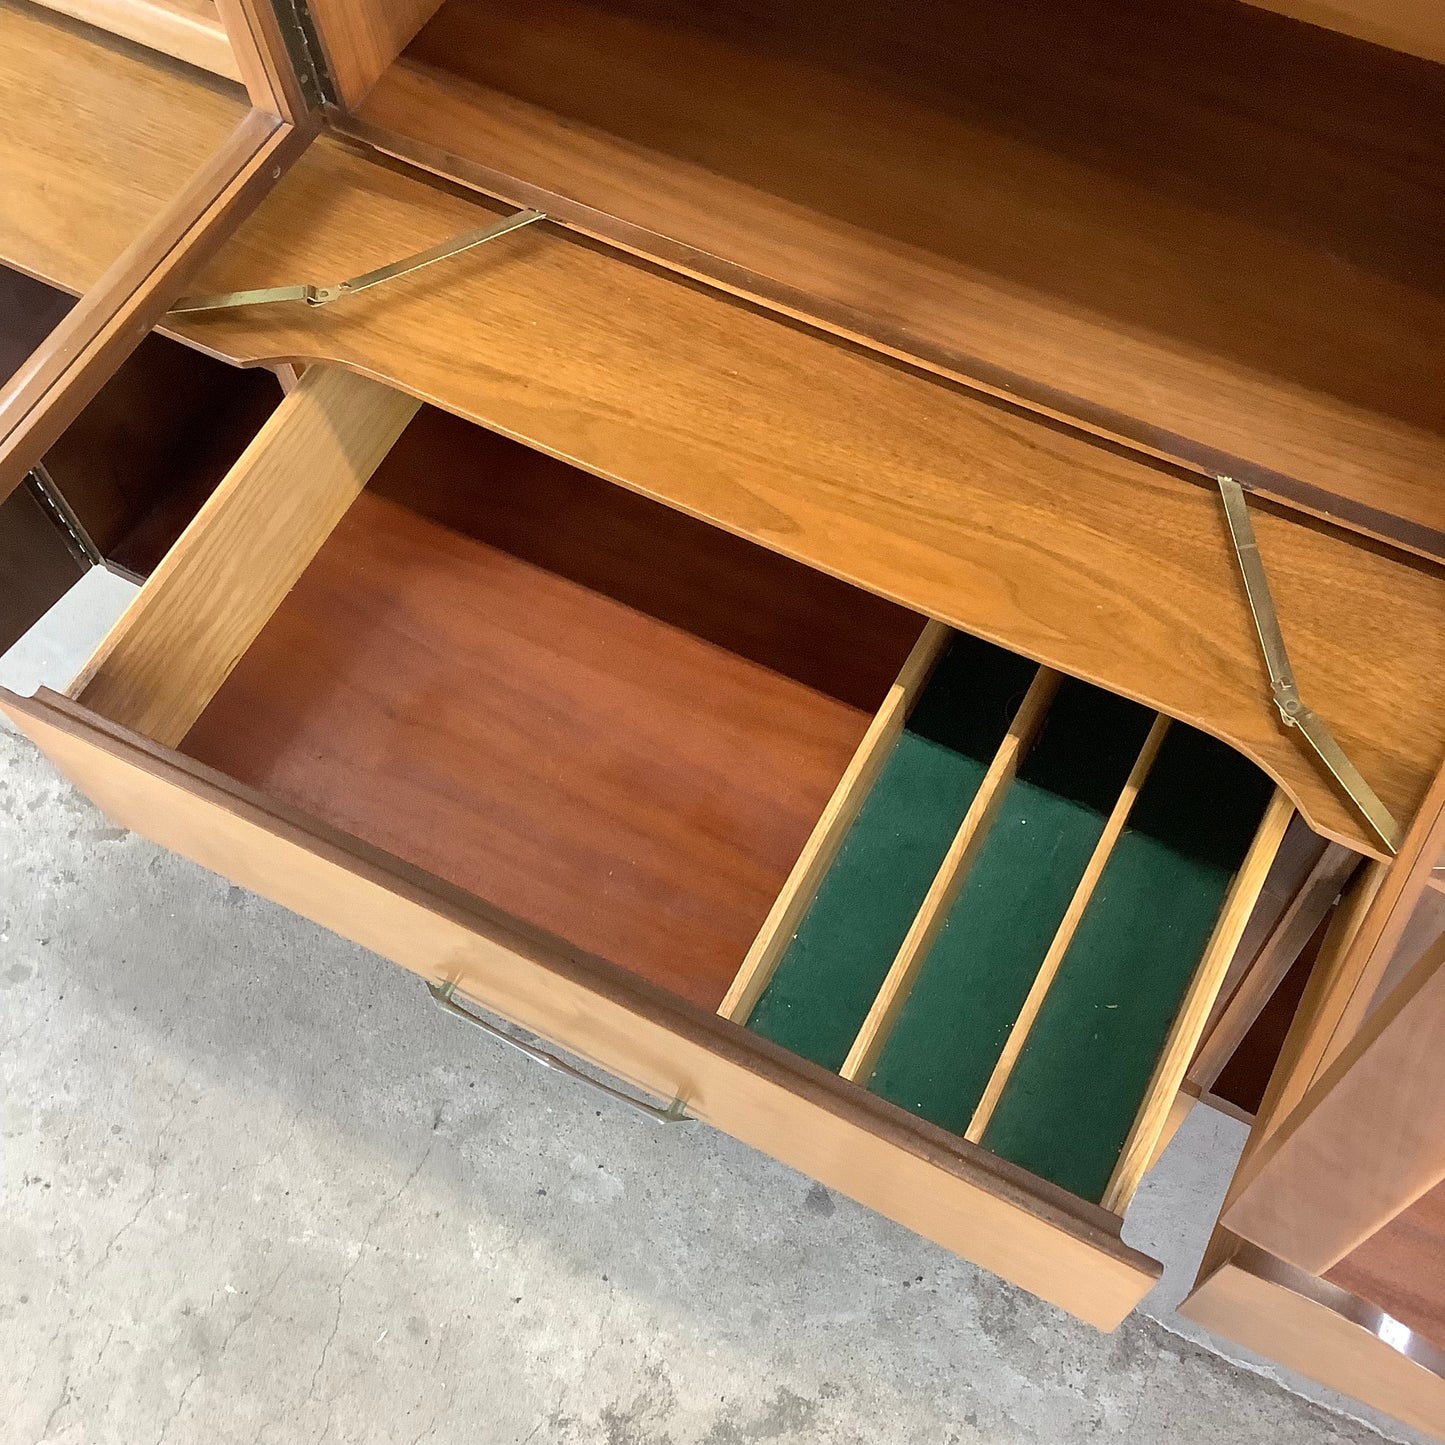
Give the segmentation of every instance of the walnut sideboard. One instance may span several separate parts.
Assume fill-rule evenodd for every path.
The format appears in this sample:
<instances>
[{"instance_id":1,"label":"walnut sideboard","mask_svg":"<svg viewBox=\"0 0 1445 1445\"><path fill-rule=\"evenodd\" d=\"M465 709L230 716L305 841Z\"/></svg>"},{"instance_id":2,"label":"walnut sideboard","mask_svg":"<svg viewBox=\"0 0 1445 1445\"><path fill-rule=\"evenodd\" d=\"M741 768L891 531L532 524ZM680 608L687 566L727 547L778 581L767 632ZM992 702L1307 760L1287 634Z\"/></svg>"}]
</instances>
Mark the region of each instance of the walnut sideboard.
<instances>
[{"instance_id":1,"label":"walnut sideboard","mask_svg":"<svg viewBox=\"0 0 1445 1445\"><path fill-rule=\"evenodd\" d=\"M1139 1181L1194 1105L1250 1119L1251 1138L1185 1313L1212 1329L1445 1436L1445 951L1445 13L1364 0L1328 7L1226 0L958 0L891 13L850 0L392 0L0 0L0 645L15 639L90 565L135 577L137 597L65 693L0 694L11 720L113 818L419 973L436 1003L671 1125L707 1121L1106 1330L1121 1322L1161 1272L1119 1234ZM1299 690L1273 690L1253 554ZM1364 788L1287 723L1302 705L1327 726ZM1236 483L1258 554L1223 505Z\"/></svg>"}]
</instances>

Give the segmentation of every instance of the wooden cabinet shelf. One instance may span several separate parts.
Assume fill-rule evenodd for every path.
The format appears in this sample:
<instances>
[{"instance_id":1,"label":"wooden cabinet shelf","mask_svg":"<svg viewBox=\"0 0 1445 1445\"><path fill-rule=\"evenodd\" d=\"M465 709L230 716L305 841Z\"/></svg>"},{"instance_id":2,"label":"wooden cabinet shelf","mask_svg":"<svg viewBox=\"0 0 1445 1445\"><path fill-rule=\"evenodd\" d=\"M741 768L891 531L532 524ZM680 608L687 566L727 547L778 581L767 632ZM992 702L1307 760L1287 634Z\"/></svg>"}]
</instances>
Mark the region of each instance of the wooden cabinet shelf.
<instances>
[{"instance_id":1,"label":"wooden cabinet shelf","mask_svg":"<svg viewBox=\"0 0 1445 1445\"><path fill-rule=\"evenodd\" d=\"M371 143L653 260L986 388L1418 550L1445 556L1445 503L1438 481L1445 451L1445 294L1437 261L1445 230L1440 188L1445 69L1223 0L1058 1L1029 7L993 0L896 12L864 4L791 0L771 6L679 0L447 0L345 124Z\"/></svg>"}]
</instances>

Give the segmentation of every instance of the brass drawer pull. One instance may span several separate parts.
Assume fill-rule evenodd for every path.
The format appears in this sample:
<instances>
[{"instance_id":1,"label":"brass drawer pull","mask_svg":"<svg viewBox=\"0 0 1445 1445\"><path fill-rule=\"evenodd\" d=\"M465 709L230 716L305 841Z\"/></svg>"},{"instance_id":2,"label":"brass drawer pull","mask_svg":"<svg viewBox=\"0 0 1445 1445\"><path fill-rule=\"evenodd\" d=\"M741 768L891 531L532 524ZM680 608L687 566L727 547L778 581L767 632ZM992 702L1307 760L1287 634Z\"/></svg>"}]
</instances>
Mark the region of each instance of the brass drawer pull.
<instances>
[{"instance_id":1,"label":"brass drawer pull","mask_svg":"<svg viewBox=\"0 0 1445 1445\"><path fill-rule=\"evenodd\" d=\"M692 1121L681 1099L676 1098L666 1106L661 1106L633 1096L610 1084L594 1078L550 1053L513 1036L465 1008L455 1000L455 984L449 981L441 983L428 982L427 987L434 1003L445 1012L475 1027L547 1068L557 1071L582 1082L646 1115L657 1122L668 1124Z\"/></svg>"}]
</instances>

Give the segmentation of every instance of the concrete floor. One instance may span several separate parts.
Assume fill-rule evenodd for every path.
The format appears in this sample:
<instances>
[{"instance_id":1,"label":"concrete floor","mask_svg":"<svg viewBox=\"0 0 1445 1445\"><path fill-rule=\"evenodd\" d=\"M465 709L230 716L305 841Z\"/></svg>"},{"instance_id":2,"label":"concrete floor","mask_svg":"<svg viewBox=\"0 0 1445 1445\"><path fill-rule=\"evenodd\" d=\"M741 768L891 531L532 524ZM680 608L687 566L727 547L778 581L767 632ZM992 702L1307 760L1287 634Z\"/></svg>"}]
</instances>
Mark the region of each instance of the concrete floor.
<instances>
[{"instance_id":1,"label":"concrete floor","mask_svg":"<svg viewBox=\"0 0 1445 1445\"><path fill-rule=\"evenodd\" d=\"M1085 1441L1314 1445L1381 1438L1321 1391L1312 1399L1185 1336L1169 1307L1186 1286L1240 1141L1237 1125L1197 1110L1130 1212L1126 1236L1170 1261L1170 1273L1144 1313L1105 1337L806 1179L699 1124L662 1130L442 1018L414 977L106 822L20 739L0 733L0 1442L141 1445L240 1442L600 1442L604 1445L909 1442L1070 1445ZM0 668L10 686L63 680L121 595L100 581L89 603L56 616Z\"/></svg>"}]
</instances>

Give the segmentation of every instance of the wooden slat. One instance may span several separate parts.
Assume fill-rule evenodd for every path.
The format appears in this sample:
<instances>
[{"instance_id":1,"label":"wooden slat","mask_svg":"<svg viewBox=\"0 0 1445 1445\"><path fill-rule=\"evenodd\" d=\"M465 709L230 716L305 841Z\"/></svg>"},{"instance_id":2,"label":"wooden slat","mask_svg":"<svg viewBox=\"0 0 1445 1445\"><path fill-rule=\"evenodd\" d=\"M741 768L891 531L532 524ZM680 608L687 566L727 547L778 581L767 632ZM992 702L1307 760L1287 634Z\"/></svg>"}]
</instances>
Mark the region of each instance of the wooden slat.
<instances>
[{"instance_id":1,"label":"wooden slat","mask_svg":"<svg viewBox=\"0 0 1445 1445\"><path fill-rule=\"evenodd\" d=\"M306 145L309 134L254 109L246 114L224 143L174 199L114 263L52 333L48 343L0 389L0 499L13 489L90 401L181 292L190 275L220 243L238 217L245 214Z\"/></svg>"},{"instance_id":2,"label":"wooden slat","mask_svg":"<svg viewBox=\"0 0 1445 1445\"><path fill-rule=\"evenodd\" d=\"M1230 1229L1302 1269L1320 1275L1445 1176L1445 1049L1445 941L1443 937L1416 965L1290 1114L1241 1166L1220 1221Z\"/></svg>"},{"instance_id":3,"label":"wooden slat","mask_svg":"<svg viewBox=\"0 0 1445 1445\"><path fill-rule=\"evenodd\" d=\"M471 255L327 308L275 307L168 319L167 328L242 363L326 358L390 380L455 412L1060 671L1093 682L1222 737L1282 782L1316 830L1370 853L1379 848L1297 737L1280 725L1214 493L1037 420L537 225ZM1302 690L1397 817L1412 815L1445 746L1445 577L1259 506L1254 518ZM354 274L480 224L491 211L360 158L322 136L191 289L211 291Z\"/></svg>"},{"instance_id":4,"label":"wooden slat","mask_svg":"<svg viewBox=\"0 0 1445 1445\"><path fill-rule=\"evenodd\" d=\"M1283 841L1254 913L1245 930L1206 1029L1205 1038L1218 1020L1234 991L1330 844L1311 830L1301 817L1297 817Z\"/></svg>"},{"instance_id":5,"label":"wooden slat","mask_svg":"<svg viewBox=\"0 0 1445 1445\"><path fill-rule=\"evenodd\" d=\"M867 1083L920 970L943 926L973 863L984 844L1018 768L1038 734L1060 682L1059 674L1040 668L983 779L865 1019L840 1071L844 1078Z\"/></svg>"},{"instance_id":6,"label":"wooden slat","mask_svg":"<svg viewBox=\"0 0 1445 1445\"><path fill-rule=\"evenodd\" d=\"M216 9L226 31L239 73L253 107L271 112L291 124L300 125L306 123L308 106L281 30L276 6L269 0L215 0Z\"/></svg>"},{"instance_id":7,"label":"wooden slat","mask_svg":"<svg viewBox=\"0 0 1445 1445\"><path fill-rule=\"evenodd\" d=\"M46 7L232 80L242 80L242 73L213 0L37 0Z\"/></svg>"},{"instance_id":8,"label":"wooden slat","mask_svg":"<svg viewBox=\"0 0 1445 1445\"><path fill-rule=\"evenodd\" d=\"M1159 1265L1120 1242L1117 1220L755 1038L731 1023L667 999L666 995L357 843L88 715L52 693L28 700L0 691L0 705L111 818L429 978L448 978L488 1008L658 1097L683 1099L689 1112L1106 1330L1115 1327L1159 1277Z\"/></svg>"},{"instance_id":9,"label":"wooden slat","mask_svg":"<svg viewBox=\"0 0 1445 1445\"><path fill-rule=\"evenodd\" d=\"M948 643L949 631L939 623L929 621L870 726L748 952L718 1010L721 1016L744 1024L773 975L905 723L907 715Z\"/></svg>"},{"instance_id":10,"label":"wooden slat","mask_svg":"<svg viewBox=\"0 0 1445 1445\"><path fill-rule=\"evenodd\" d=\"M1328 844L1203 1036L1186 1075L1199 1092L1208 1092L1339 896L1360 861L1357 854L1336 844Z\"/></svg>"},{"instance_id":11,"label":"wooden slat","mask_svg":"<svg viewBox=\"0 0 1445 1445\"><path fill-rule=\"evenodd\" d=\"M1156 719L1112 810L1048 950L971 1119L965 1137L974 1142L980 1141L996 1108L1101 877L1162 744L1170 721L1162 716Z\"/></svg>"},{"instance_id":12,"label":"wooden slat","mask_svg":"<svg viewBox=\"0 0 1445 1445\"><path fill-rule=\"evenodd\" d=\"M339 368L312 368L279 407L128 608L72 686L72 695L107 718L170 747L180 743L417 411L417 400Z\"/></svg>"},{"instance_id":13,"label":"wooden slat","mask_svg":"<svg viewBox=\"0 0 1445 1445\"><path fill-rule=\"evenodd\" d=\"M123 47L108 47L64 21L7 0L0 2L0 261L77 294L88 290L147 226L159 218L245 117L245 100L176 67L149 63Z\"/></svg>"},{"instance_id":14,"label":"wooden slat","mask_svg":"<svg viewBox=\"0 0 1445 1445\"><path fill-rule=\"evenodd\" d=\"M737 292L1187 463L1436 556L1445 555L1445 504L1436 482L1445 450L1445 295L1430 264L1445 218L1434 191L1445 80L1434 68L1213 0L1118 4L1118 0L981 1L885 14L866 0L833 0L822 28L809 8L691 0L455 0L443 7L362 108L360 134L397 154Z\"/></svg>"},{"instance_id":15,"label":"wooden slat","mask_svg":"<svg viewBox=\"0 0 1445 1445\"><path fill-rule=\"evenodd\" d=\"M1373 995L1373 982L1364 978L1360 970L1368 955L1350 946L1386 875L1388 866L1373 861L1359 871L1344 892L1331 917L1316 962L1280 1052L1256 1116L1252 1138L1256 1147L1298 1104L1323 1067L1323 1059L1353 998Z\"/></svg>"},{"instance_id":16,"label":"wooden slat","mask_svg":"<svg viewBox=\"0 0 1445 1445\"><path fill-rule=\"evenodd\" d=\"M1103 1197L1103 1206L1122 1215L1142 1179L1181 1087L1202 1030L1234 952L1294 812L1292 803L1277 790L1268 806L1249 851L1233 881L1213 933L1168 1036L1134 1124Z\"/></svg>"},{"instance_id":17,"label":"wooden slat","mask_svg":"<svg viewBox=\"0 0 1445 1445\"><path fill-rule=\"evenodd\" d=\"M1186 1082L1175 1096L1157 1136L1145 1172L1154 1168L1192 1110L1197 1100L1189 1090Z\"/></svg>"}]
</instances>

